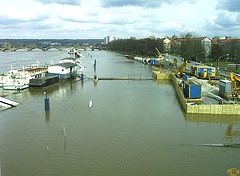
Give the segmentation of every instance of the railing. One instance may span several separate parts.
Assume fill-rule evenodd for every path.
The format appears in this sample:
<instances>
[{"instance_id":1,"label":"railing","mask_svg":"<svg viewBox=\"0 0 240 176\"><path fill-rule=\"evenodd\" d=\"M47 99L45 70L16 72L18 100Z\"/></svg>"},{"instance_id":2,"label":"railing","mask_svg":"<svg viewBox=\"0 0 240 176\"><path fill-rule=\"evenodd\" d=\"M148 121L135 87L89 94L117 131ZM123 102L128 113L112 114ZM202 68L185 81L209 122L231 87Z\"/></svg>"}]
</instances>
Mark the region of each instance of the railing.
<instances>
[{"instance_id":1,"label":"railing","mask_svg":"<svg viewBox=\"0 0 240 176\"><path fill-rule=\"evenodd\" d=\"M152 80L152 78L153 80L152 75L148 75L138 74L128 74L128 79L131 79L135 80L133 79L140 80Z\"/></svg>"}]
</instances>

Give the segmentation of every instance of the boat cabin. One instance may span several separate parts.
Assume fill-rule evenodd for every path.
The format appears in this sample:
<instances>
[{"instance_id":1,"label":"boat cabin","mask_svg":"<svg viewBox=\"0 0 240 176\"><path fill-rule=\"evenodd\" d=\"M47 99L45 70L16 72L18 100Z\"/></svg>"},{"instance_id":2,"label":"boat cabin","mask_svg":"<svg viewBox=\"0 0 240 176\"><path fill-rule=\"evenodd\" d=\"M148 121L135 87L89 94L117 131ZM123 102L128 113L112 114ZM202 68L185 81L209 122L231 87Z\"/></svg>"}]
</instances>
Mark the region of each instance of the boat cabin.
<instances>
[{"instance_id":1,"label":"boat cabin","mask_svg":"<svg viewBox=\"0 0 240 176\"><path fill-rule=\"evenodd\" d=\"M56 76L56 75L60 77L58 78L66 79L71 78L72 74L76 73L77 71L77 65L72 63L61 63L53 65L52 65L48 67L48 72L47 76Z\"/></svg>"}]
</instances>

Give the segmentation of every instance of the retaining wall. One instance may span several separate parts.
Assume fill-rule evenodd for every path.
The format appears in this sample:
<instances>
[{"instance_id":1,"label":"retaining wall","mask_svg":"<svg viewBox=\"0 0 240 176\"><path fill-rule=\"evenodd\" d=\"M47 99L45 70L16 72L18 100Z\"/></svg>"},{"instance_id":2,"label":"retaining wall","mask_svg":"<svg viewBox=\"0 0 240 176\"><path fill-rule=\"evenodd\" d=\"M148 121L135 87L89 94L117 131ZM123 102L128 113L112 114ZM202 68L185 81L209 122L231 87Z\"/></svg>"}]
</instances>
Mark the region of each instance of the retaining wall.
<instances>
[{"instance_id":1,"label":"retaining wall","mask_svg":"<svg viewBox=\"0 0 240 176\"><path fill-rule=\"evenodd\" d=\"M173 82L175 90L177 94L182 107L186 113L197 114L217 114L236 115L240 115L240 104L216 104L202 105L204 104L198 105L188 105L187 102L186 98L185 98L181 87L178 85L177 80L177 79L173 73L162 73L159 71L153 71L153 77L159 80L169 79Z\"/></svg>"}]
</instances>

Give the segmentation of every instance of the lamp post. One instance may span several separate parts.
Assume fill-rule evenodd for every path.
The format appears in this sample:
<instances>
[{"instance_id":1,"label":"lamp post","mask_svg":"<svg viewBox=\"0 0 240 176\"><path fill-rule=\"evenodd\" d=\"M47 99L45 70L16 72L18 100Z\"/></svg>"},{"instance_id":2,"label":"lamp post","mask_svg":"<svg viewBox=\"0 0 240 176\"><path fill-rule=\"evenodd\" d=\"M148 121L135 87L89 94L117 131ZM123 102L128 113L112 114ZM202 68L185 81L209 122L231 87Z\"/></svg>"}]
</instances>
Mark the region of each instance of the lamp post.
<instances>
[{"instance_id":1,"label":"lamp post","mask_svg":"<svg viewBox=\"0 0 240 176\"><path fill-rule=\"evenodd\" d=\"M225 57L223 56L227 56L228 58L229 54L225 54L221 56L218 58L218 67L217 67L219 71L219 62L220 58Z\"/></svg>"},{"instance_id":2,"label":"lamp post","mask_svg":"<svg viewBox=\"0 0 240 176\"><path fill-rule=\"evenodd\" d=\"M223 56L227 56L228 58L229 54L225 54L221 56L218 58L218 67L217 68L218 72L218 76L220 76L219 71L219 62L220 58L225 57Z\"/></svg>"},{"instance_id":3,"label":"lamp post","mask_svg":"<svg viewBox=\"0 0 240 176\"><path fill-rule=\"evenodd\" d=\"M197 54L196 57L196 63L197 61L198 55L203 54L201 53L205 53L206 52L201 52Z\"/></svg>"}]
</instances>

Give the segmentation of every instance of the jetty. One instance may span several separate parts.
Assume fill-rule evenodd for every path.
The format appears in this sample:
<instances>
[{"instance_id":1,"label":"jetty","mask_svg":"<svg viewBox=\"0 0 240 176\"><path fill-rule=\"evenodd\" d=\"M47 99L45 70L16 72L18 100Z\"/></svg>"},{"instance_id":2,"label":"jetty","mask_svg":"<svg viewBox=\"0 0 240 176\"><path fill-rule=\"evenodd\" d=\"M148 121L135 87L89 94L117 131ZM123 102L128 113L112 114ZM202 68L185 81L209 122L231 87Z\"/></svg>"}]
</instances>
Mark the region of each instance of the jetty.
<instances>
[{"instance_id":1,"label":"jetty","mask_svg":"<svg viewBox=\"0 0 240 176\"><path fill-rule=\"evenodd\" d=\"M153 77L151 76L141 76L143 77L139 76L137 77L114 77L102 78L98 78L98 80L153 80Z\"/></svg>"},{"instance_id":2,"label":"jetty","mask_svg":"<svg viewBox=\"0 0 240 176\"><path fill-rule=\"evenodd\" d=\"M15 107L19 105L19 103L13 101L2 97L0 97L0 111L2 111L10 108Z\"/></svg>"}]
</instances>

